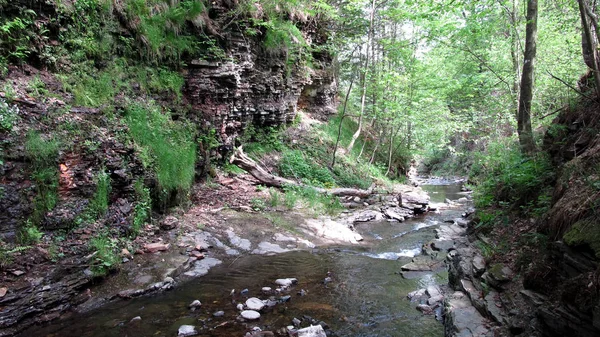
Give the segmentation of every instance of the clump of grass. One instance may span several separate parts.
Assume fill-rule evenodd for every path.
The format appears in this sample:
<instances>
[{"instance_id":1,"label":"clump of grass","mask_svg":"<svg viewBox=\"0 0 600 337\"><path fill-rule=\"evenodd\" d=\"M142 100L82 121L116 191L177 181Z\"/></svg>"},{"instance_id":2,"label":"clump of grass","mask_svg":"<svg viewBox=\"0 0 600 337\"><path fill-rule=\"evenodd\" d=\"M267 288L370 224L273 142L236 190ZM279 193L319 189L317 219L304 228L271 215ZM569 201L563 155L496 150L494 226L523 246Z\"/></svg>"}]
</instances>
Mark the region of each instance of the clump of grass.
<instances>
[{"instance_id":1,"label":"clump of grass","mask_svg":"<svg viewBox=\"0 0 600 337\"><path fill-rule=\"evenodd\" d=\"M34 225L38 225L46 212L51 210L56 206L58 199L58 170L56 163L58 157L59 145L58 141L51 139L44 139L38 132L32 131L27 136L25 147L25 155L31 163L33 168L32 177L36 184L36 196L34 200L33 212L30 219Z\"/></svg>"},{"instance_id":2,"label":"clump of grass","mask_svg":"<svg viewBox=\"0 0 600 337\"><path fill-rule=\"evenodd\" d=\"M32 162L34 168L44 168L55 164L58 156L59 146L59 142L54 139L44 139L37 131L32 131L28 133L25 146L26 154L27 158Z\"/></svg>"},{"instance_id":3,"label":"clump of grass","mask_svg":"<svg viewBox=\"0 0 600 337\"><path fill-rule=\"evenodd\" d=\"M95 254L95 262L91 269L95 276L102 276L106 275L111 271L117 268L119 262L119 258L117 250L117 240L111 237L106 233L101 233L93 237L89 242L89 247Z\"/></svg>"},{"instance_id":4,"label":"clump of grass","mask_svg":"<svg viewBox=\"0 0 600 337\"><path fill-rule=\"evenodd\" d=\"M110 177L103 168L96 178L96 191L93 198L90 202L89 209L92 215L98 218L103 217L106 213L108 209L109 203L109 195L111 187L110 182Z\"/></svg>"},{"instance_id":5,"label":"clump of grass","mask_svg":"<svg viewBox=\"0 0 600 337\"><path fill-rule=\"evenodd\" d=\"M151 103L144 106L138 103L133 103L127 109L126 120L131 134L136 143L141 147L147 149L151 156L152 162L150 166L154 169L162 197L165 198L174 193L181 195L186 195L192 185L195 176L196 146L194 140L194 131L193 126L172 121L169 115L161 112L159 107Z\"/></svg>"},{"instance_id":6,"label":"clump of grass","mask_svg":"<svg viewBox=\"0 0 600 337\"><path fill-rule=\"evenodd\" d=\"M143 180L137 180L134 185L135 193L137 201L134 208L134 217L132 227L132 233L135 237L138 235L143 226L149 218L151 213L151 204L150 189L144 186Z\"/></svg>"}]
</instances>

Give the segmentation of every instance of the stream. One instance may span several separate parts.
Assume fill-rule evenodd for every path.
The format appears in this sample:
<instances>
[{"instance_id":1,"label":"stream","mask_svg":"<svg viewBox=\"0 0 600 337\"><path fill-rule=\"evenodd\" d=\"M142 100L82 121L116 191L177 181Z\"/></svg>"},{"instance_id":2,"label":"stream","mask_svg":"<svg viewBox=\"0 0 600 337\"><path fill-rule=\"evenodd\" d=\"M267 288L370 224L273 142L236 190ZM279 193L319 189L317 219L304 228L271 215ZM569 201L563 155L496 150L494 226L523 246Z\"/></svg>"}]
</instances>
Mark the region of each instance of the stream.
<instances>
[{"instance_id":1,"label":"stream","mask_svg":"<svg viewBox=\"0 0 600 337\"><path fill-rule=\"evenodd\" d=\"M422 245L435 238L435 229L445 220L460 217L463 208L449 208L439 212L431 212L405 222L376 221L356 224L356 229L364 238L363 244L321 248L310 251L295 251L272 256L250 255L230 259L211 269L207 275L178 285L175 290L129 300L118 300L85 314L75 314L46 326L34 327L24 332L21 336L76 336L81 337L132 336L177 336L180 325L194 325L201 336L243 336L254 327L259 327L264 331L276 331L292 324L294 318L303 321L300 326L325 322L333 336L444 336L443 326L434 315L424 315L416 309L417 303L410 302L406 296L409 292L435 284L447 284L447 273L445 268L432 272L413 272L402 274L399 268L421 252ZM262 311L261 319L254 321L238 320L239 312L236 306L251 297L277 300L277 305ZM430 195L432 204L463 197L457 184L421 186ZM274 281L281 278L297 278L299 283L280 293L262 294L262 287L276 287ZM200 300L203 305L193 312L188 306L193 300ZM222 310L218 317L213 314ZM131 320L139 316L141 320Z\"/></svg>"}]
</instances>

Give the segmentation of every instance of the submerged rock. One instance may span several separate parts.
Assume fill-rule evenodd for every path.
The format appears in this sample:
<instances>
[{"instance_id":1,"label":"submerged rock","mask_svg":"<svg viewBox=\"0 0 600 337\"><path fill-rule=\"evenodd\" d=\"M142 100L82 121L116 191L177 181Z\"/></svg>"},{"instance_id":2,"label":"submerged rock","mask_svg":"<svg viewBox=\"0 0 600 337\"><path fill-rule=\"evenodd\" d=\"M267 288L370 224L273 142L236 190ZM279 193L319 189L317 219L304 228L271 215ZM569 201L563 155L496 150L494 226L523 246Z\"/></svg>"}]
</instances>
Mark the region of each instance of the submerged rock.
<instances>
[{"instance_id":1,"label":"submerged rock","mask_svg":"<svg viewBox=\"0 0 600 337\"><path fill-rule=\"evenodd\" d=\"M198 334L194 326L190 325L183 325L179 327L178 332L178 337L180 337L193 336Z\"/></svg>"},{"instance_id":2,"label":"submerged rock","mask_svg":"<svg viewBox=\"0 0 600 337\"><path fill-rule=\"evenodd\" d=\"M279 279L275 280L275 284L279 285L280 286L288 287L294 284L297 284L298 282L299 281L295 278L286 278L282 279Z\"/></svg>"},{"instance_id":3,"label":"submerged rock","mask_svg":"<svg viewBox=\"0 0 600 337\"><path fill-rule=\"evenodd\" d=\"M301 337L327 337L327 336L322 326L320 325L313 326L311 325L312 326L306 328L300 329L297 331L298 335L296 336Z\"/></svg>"},{"instance_id":4,"label":"submerged rock","mask_svg":"<svg viewBox=\"0 0 600 337\"><path fill-rule=\"evenodd\" d=\"M247 308L251 310L260 311L265 305L262 300L259 299L255 297L251 298L249 298L245 303Z\"/></svg>"},{"instance_id":5,"label":"submerged rock","mask_svg":"<svg viewBox=\"0 0 600 337\"><path fill-rule=\"evenodd\" d=\"M261 315L260 314L259 312L252 310L245 310L241 312L241 316L245 319L250 320L254 320L259 319Z\"/></svg>"}]
</instances>

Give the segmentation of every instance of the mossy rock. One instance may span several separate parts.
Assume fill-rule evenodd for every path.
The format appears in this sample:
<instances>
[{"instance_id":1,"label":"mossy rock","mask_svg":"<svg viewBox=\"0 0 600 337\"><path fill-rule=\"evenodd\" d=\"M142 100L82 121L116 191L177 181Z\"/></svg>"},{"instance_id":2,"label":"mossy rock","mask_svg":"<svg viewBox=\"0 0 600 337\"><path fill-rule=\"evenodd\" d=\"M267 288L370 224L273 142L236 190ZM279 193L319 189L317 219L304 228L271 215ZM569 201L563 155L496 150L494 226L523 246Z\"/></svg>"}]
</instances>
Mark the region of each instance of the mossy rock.
<instances>
[{"instance_id":1,"label":"mossy rock","mask_svg":"<svg viewBox=\"0 0 600 337\"><path fill-rule=\"evenodd\" d=\"M600 258L600 221L594 217L593 217L580 220L571 227L564 236L563 238L566 244L570 246L586 246L593 250L596 257Z\"/></svg>"}]
</instances>

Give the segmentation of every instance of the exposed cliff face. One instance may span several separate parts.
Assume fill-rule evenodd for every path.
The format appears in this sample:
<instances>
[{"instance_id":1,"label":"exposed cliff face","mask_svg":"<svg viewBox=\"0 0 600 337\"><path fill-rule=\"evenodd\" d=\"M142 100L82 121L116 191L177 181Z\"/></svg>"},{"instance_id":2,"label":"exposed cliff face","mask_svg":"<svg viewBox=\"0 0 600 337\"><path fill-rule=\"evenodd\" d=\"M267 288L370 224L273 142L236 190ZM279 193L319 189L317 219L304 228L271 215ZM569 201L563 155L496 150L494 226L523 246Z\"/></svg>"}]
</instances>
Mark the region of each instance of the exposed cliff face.
<instances>
[{"instance_id":1,"label":"exposed cliff face","mask_svg":"<svg viewBox=\"0 0 600 337\"><path fill-rule=\"evenodd\" d=\"M260 36L250 38L242 33L237 25L227 25L227 9L224 4L217 4L212 7L213 21L220 27L227 27L220 32L228 60L215 62L195 60L190 63L186 73L185 95L199 119L207 121L218 130L224 144L232 144L234 136L250 123L259 126L273 126L290 123L294 120L298 107L316 115L325 117L335 112L335 98L337 91L337 84L334 78L331 55L324 53L312 53L314 69L307 66L288 63L285 48L278 50L269 50L263 46ZM317 44L325 42L327 36L317 22L298 23L306 40Z\"/></svg>"},{"instance_id":2,"label":"exposed cliff face","mask_svg":"<svg viewBox=\"0 0 600 337\"><path fill-rule=\"evenodd\" d=\"M157 178L146 165L138 144L133 141L125 116L125 107L133 101L158 100L162 106L176 110L167 102L175 97L151 93L135 79L116 91L109 103L99 108L81 107L54 73L24 64L20 66L10 66L7 76L2 77L1 96L19 109L11 128L0 128L0 266L0 288L8 292L0 297L0 336L12 335L27 325L52 319L88 298L84 290L94 281L89 268L94 261L93 251L88 244L91 238L107 231L125 237L130 235L138 201L133 186L138 180L158 194ZM216 0L211 6L204 29L218 40L226 56L224 61L188 60L182 72L185 76L183 103L177 106L177 111L186 111L186 115L176 115L181 119L190 119L201 131L214 126L223 144L233 144L236 135L250 124L258 126L279 125L292 122L299 107L309 112L325 115L333 112L336 84L331 69L332 57L325 53L313 54L315 69L287 63L284 51L266 51L261 36L245 37L228 12L237 4ZM35 179L33 160L25 147L32 130L48 145L54 138L60 142L55 154L46 164L52 175L45 184L53 190L51 206L45 207L36 224L44 234L43 240L31 249L14 250L19 234L36 209L36 199L43 184ZM97 177L103 171L108 174L110 181L107 213L90 220L82 219L97 190ZM315 20L297 24L308 41L319 45L327 38ZM54 5L35 8L41 20L56 14ZM109 32L131 37L128 27L124 25ZM49 39L56 45L58 40L58 28ZM41 62L34 57L27 61L38 67ZM19 6L35 6L29 2L18 0ZM91 69L104 70L105 65L93 65ZM157 232L137 240L151 240ZM33 92L33 82L44 92ZM181 107L187 103L192 107L189 111ZM61 63L64 73L70 67ZM6 87L11 87L10 100ZM51 272L55 269L67 272Z\"/></svg>"}]
</instances>

